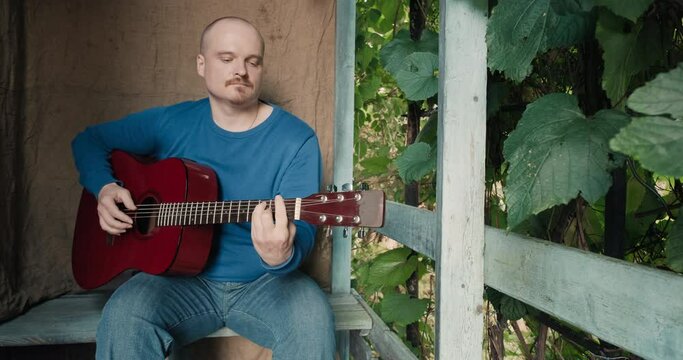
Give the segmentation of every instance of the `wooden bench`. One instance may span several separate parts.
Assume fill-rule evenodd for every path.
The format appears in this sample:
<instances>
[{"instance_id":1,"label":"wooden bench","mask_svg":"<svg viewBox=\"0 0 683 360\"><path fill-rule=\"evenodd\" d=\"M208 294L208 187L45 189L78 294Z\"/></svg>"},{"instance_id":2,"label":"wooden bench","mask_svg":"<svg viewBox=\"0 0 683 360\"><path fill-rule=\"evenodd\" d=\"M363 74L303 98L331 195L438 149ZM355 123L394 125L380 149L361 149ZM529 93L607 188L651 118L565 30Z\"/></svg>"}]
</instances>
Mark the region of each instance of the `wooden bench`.
<instances>
[{"instance_id":1,"label":"wooden bench","mask_svg":"<svg viewBox=\"0 0 683 360\"><path fill-rule=\"evenodd\" d=\"M0 346L24 346L90 343L94 342L97 326L101 316L101 310L112 292L95 291L81 294L69 294L45 302L34 307L24 314L0 325ZM329 294L329 300L335 315L336 324L336 330L358 330L364 335L368 333L372 327L372 319L363 306L352 294ZM234 336L238 334L227 328L223 328L213 333L208 337L224 337Z\"/></svg>"}]
</instances>

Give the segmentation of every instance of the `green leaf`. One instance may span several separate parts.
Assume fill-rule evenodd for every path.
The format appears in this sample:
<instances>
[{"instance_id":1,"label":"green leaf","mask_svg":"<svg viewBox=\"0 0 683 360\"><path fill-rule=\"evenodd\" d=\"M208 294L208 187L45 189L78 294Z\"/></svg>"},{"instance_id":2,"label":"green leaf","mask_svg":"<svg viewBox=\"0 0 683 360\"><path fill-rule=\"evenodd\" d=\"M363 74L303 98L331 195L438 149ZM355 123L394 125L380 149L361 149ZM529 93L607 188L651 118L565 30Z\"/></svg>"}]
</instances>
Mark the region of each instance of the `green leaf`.
<instances>
[{"instance_id":1,"label":"green leaf","mask_svg":"<svg viewBox=\"0 0 683 360\"><path fill-rule=\"evenodd\" d=\"M653 0L626 0L628 1L620 0L593 0L595 5L608 7L614 13L630 20L635 23L640 15L649 7Z\"/></svg>"},{"instance_id":2,"label":"green leaf","mask_svg":"<svg viewBox=\"0 0 683 360\"><path fill-rule=\"evenodd\" d=\"M683 119L683 63L679 63L677 67L666 73L661 73L653 80L647 83L643 86L635 90L628 99L628 106L632 109L643 114L654 115L669 114L678 119Z\"/></svg>"},{"instance_id":3,"label":"green leaf","mask_svg":"<svg viewBox=\"0 0 683 360\"><path fill-rule=\"evenodd\" d=\"M572 0L500 0L498 5L494 7L488 25L486 38L488 49L488 67L493 71L497 70L503 72L508 79L519 82L528 76L532 69L531 62L538 53L542 53L553 47L567 46L581 41L588 34L589 24L587 14Z\"/></svg>"},{"instance_id":4,"label":"green leaf","mask_svg":"<svg viewBox=\"0 0 683 360\"><path fill-rule=\"evenodd\" d=\"M428 173L436 168L436 155L429 144L418 142L409 146L396 158L395 163L399 171L399 175L406 184L419 180Z\"/></svg>"},{"instance_id":5,"label":"green leaf","mask_svg":"<svg viewBox=\"0 0 683 360\"><path fill-rule=\"evenodd\" d=\"M584 40L586 36L591 35L594 28L594 21L589 12L584 11L574 0L551 0L551 8L557 16L557 24L549 31L548 38L548 48L566 47L580 42Z\"/></svg>"},{"instance_id":6,"label":"green leaf","mask_svg":"<svg viewBox=\"0 0 683 360\"><path fill-rule=\"evenodd\" d=\"M672 270L683 273L683 220L679 216L679 220L675 222L668 236L666 244L666 263Z\"/></svg>"},{"instance_id":7,"label":"green leaf","mask_svg":"<svg viewBox=\"0 0 683 360\"><path fill-rule=\"evenodd\" d=\"M424 31L419 41L413 41L410 37L408 30L400 30L393 39L380 50L380 57L382 64L387 71L394 76L400 70L405 59L411 54L415 52L429 52L438 56L438 35L432 31L428 30Z\"/></svg>"},{"instance_id":8,"label":"green leaf","mask_svg":"<svg viewBox=\"0 0 683 360\"><path fill-rule=\"evenodd\" d=\"M382 1L378 4L379 6L383 17L392 23L397 16L397 13L400 18L400 12L399 8L403 5L398 1Z\"/></svg>"},{"instance_id":9,"label":"green leaf","mask_svg":"<svg viewBox=\"0 0 683 360\"><path fill-rule=\"evenodd\" d=\"M361 100L364 102L377 96L378 89L382 86L381 78L378 76L372 76L359 83L357 87Z\"/></svg>"},{"instance_id":10,"label":"green leaf","mask_svg":"<svg viewBox=\"0 0 683 360\"><path fill-rule=\"evenodd\" d=\"M378 255L373 262L370 268L370 272L368 278L368 283L389 286L393 286L403 284L417 268L417 256L409 257L411 253L411 249L407 248L397 248Z\"/></svg>"},{"instance_id":11,"label":"green leaf","mask_svg":"<svg viewBox=\"0 0 683 360\"><path fill-rule=\"evenodd\" d=\"M586 119L579 108L575 97L567 94L549 94L535 101L528 106L516 128L504 143L504 155L510 166L508 172L505 191L508 214L508 228L514 228L532 214L536 214L555 205L566 203L580 194L590 203L599 199L606 193L612 182L610 172L612 165L609 159L608 141L628 122L629 116L613 110L603 110L597 113L593 119Z\"/></svg>"},{"instance_id":12,"label":"green leaf","mask_svg":"<svg viewBox=\"0 0 683 360\"><path fill-rule=\"evenodd\" d=\"M407 325L418 321L424 314L429 304L429 300L413 298L406 294L385 294L385 295L381 302L381 309L382 319L389 323L394 322L401 325Z\"/></svg>"},{"instance_id":13,"label":"green leaf","mask_svg":"<svg viewBox=\"0 0 683 360\"><path fill-rule=\"evenodd\" d=\"M643 167L659 174L679 178L683 177L683 163L679 158L683 152L683 121L679 120L676 121L661 117L643 117L635 119L623 129L609 142L612 149L628 155L640 161Z\"/></svg>"},{"instance_id":14,"label":"green leaf","mask_svg":"<svg viewBox=\"0 0 683 360\"><path fill-rule=\"evenodd\" d=\"M377 157L368 158L360 162L360 164L364 169L365 174L370 176L384 174L387 172L387 168L392 160L385 156L375 156Z\"/></svg>"},{"instance_id":15,"label":"green leaf","mask_svg":"<svg viewBox=\"0 0 683 360\"><path fill-rule=\"evenodd\" d=\"M502 314L506 319L514 321L519 319L526 315L528 311L526 305L522 302L514 298L504 294L503 295L500 301L501 303L500 310Z\"/></svg>"},{"instance_id":16,"label":"green leaf","mask_svg":"<svg viewBox=\"0 0 683 360\"><path fill-rule=\"evenodd\" d=\"M627 92L633 76L653 65L663 56L663 49L661 45L661 26L654 21L640 21L634 26L629 26L628 22L608 11L601 11L599 15L596 30L596 36L603 49L604 68L602 86L614 106L618 104ZM624 29L631 29L625 33Z\"/></svg>"},{"instance_id":17,"label":"green leaf","mask_svg":"<svg viewBox=\"0 0 683 360\"><path fill-rule=\"evenodd\" d=\"M433 148L436 148L437 144L437 139L438 117L438 113L434 113L429 117L427 121L418 134L415 140L415 143L421 142L429 145Z\"/></svg>"},{"instance_id":18,"label":"green leaf","mask_svg":"<svg viewBox=\"0 0 683 360\"><path fill-rule=\"evenodd\" d=\"M395 76L398 85L405 94L407 99L415 101L422 100L432 97L438 92L438 80L437 75L439 60L438 55L427 52L415 52L406 57Z\"/></svg>"}]
</instances>

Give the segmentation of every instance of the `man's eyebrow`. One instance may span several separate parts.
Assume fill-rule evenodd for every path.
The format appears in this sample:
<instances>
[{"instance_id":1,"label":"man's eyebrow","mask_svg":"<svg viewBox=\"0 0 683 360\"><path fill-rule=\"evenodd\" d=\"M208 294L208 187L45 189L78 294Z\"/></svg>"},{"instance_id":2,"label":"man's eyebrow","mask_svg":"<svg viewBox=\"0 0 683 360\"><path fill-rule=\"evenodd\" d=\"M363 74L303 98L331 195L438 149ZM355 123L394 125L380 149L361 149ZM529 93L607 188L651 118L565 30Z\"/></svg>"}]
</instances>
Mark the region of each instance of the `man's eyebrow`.
<instances>
[{"instance_id":1,"label":"man's eyebrow","mask_svg":"<svg viewBox=\"0 0 683 360\"><path fill-rule=\"evenodd\" d=\"M224 56L227 55L232 56L236 56L234 52L230 51L221 51L217 53L219 57L220 56ZM259 55L255 54L254 55L250 55L246 56L247 59L251 59L254 58L259 60L260 62L263 58L263 57Z\"/></svg>"}]
</instances>

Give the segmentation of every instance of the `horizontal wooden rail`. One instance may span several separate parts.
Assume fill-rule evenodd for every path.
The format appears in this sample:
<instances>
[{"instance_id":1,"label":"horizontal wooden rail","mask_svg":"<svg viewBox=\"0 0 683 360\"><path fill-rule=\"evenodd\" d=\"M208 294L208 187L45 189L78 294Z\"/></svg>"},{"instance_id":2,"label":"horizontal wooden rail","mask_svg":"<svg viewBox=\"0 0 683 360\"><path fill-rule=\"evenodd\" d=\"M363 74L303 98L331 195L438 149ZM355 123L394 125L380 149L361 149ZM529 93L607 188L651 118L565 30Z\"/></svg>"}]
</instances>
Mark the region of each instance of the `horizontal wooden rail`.
<instances>
[{"instance_id":1,"label":"horizontal wooden rail","mask_svg":"<svg viewBox=\"0 0 683 360\"><path fill-rule=\"evenodd\" d=\"M683 276L528 237L487 227L484 254L486 284L605 340L646 358L657 359L683 359ZM436 216L430 212L394 203L388 203L385 225L379 232L432 258L435 240Z\"/></svg>"}]
</instances>

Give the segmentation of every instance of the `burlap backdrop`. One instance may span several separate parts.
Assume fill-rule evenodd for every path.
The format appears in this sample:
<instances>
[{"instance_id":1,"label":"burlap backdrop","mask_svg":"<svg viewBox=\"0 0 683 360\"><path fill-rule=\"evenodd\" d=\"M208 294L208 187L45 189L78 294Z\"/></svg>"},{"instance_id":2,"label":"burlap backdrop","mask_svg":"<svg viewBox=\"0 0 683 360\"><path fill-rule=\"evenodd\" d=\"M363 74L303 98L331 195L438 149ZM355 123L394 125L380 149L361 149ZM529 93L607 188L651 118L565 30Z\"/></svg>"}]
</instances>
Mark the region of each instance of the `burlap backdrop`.
<instances>
[{"instance_id":1,"label":"burlap backdrop","mask_svg":"<svg viewBox=\"0 0 683 360\"><path fill-rule=\"evenodd\" d=\"M80 190L70 151L70 140L87 125L116 118L147 107L206 97L202 81L196 73L195 64L199 36L204 26L218 16L235 15L251 20L261 31L266 41L265 96L301 117L314 127L321 141L326 181L331 178L334 59L334 0L291 0L283 1L249 0L214 1L210 0L97 0L0 0L0 24L1 28L0 88L2 105L0 163L0 320L15 315L34 303L75 289L70 266L70 254L74 219ZM309 269L324 287L328 284L330 245L320 240Z\"/></svg>"}]
</instances>

